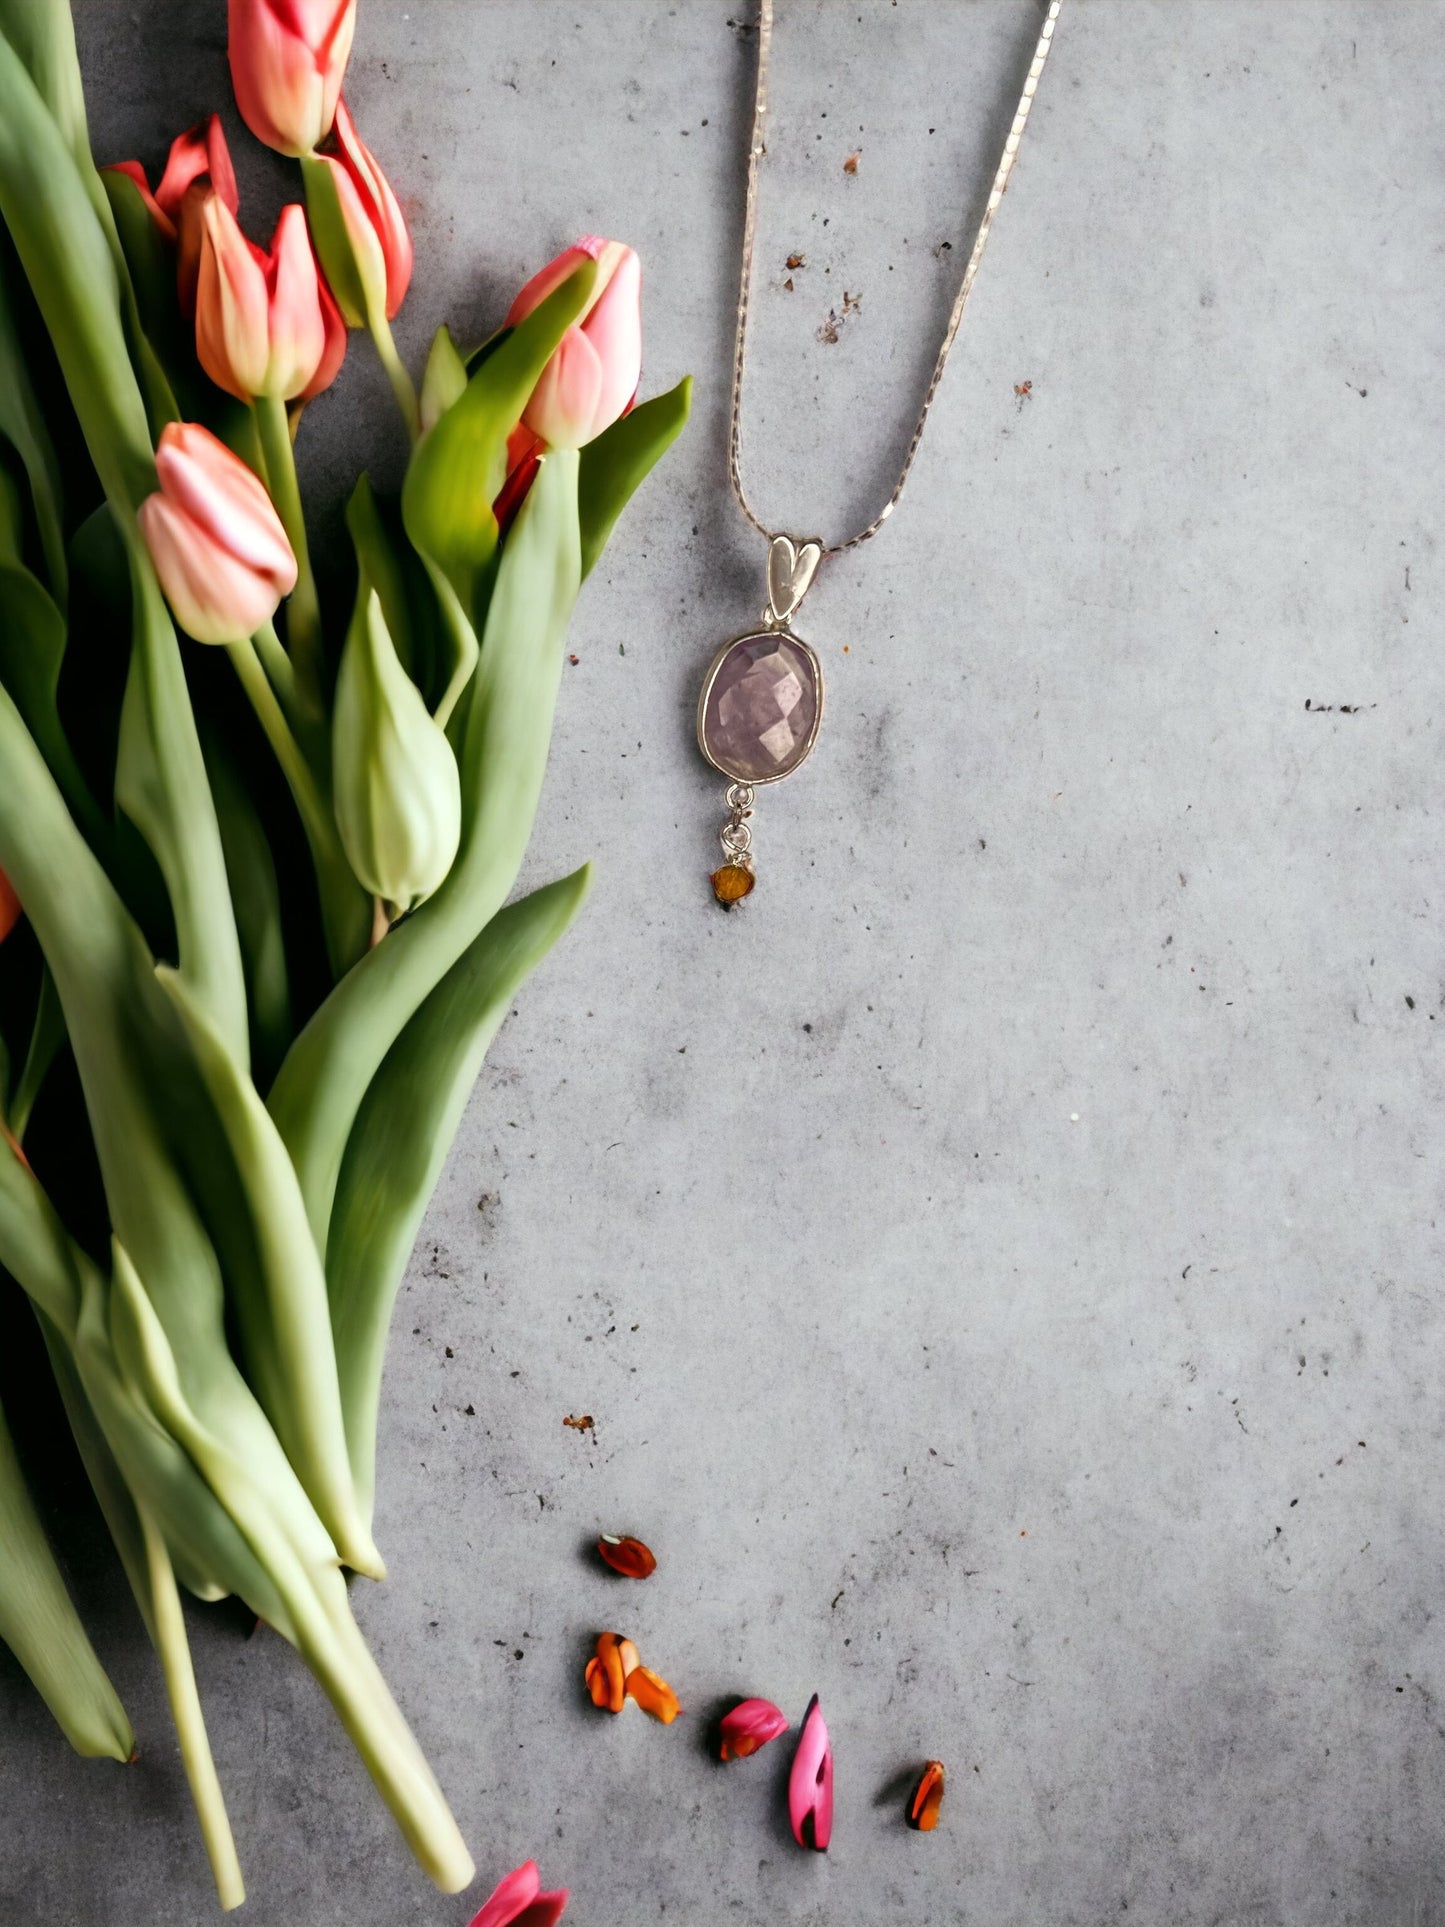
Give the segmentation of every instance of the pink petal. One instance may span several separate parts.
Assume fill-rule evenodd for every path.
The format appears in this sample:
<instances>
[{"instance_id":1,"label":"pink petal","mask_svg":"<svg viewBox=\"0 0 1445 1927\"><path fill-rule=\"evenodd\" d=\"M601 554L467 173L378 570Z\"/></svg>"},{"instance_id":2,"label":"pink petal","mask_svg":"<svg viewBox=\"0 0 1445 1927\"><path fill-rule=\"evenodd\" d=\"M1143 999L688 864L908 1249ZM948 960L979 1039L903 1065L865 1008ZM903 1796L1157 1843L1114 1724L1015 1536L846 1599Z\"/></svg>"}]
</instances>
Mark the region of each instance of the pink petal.
<instances>
[{"instance_id":1,"label":"pink petal","mask_svg":"<svg viewBox=\"0 0 1445 1927\"><path fill-rule=\"evenodd\" d=\"M598 237L587 236L563 251L528 281L515 297L507 316L506 326L514 326L529 314L587 260L597 260L606 244Z\"/></svg>"},{"instance_id":2,"label":"pink petal","mask_svg":"<svg viewBox=\"0 0 1445 1927\"><path fill-rule=\"evenodd\" d=\"M197 180L208 177L213 188L234 214L240 205L233 166L219 116L213 115L179 135L172 143L165 170L156 191L156 201L171 220L175 219L187 189Z\"/></svg>"},{"instance_id":3,"label":"pink petal","mask_svg":"<svg viewBox=\"0 0 1445 1927\"><path fill-rule=\"evenodd\" d=\"M290 401L307 389L329 344L320 298L320 277L312 247L304 207L293 203L282 210L272 245L271 268L272 284L269 303L269 355L265 393Z\"/></svg>"},{"instance_id":4,"label":"pink petal","mask_svg":"<svg viewBox=\"0 0 1445 1927\"><path fill-rule=\"evenodd\" d=\"M107 165L100 172L116 172L125 175L134 182L149 213L167 240L175 241L176 235L175 223L160 206L151 191L144 168L139 161L134 160Z\"/></svg>"},{"instance_id":5,"label":"pink petal","mask_svg":"<svg viewBox=\"0 0 1445 1927\"><path fill-rule=\"evenodd\" d=\"M207 197L202 214L202 237L196 307L196 343L198 357L211 380L244 401L264 390L269 356L268 302L265 270L225 203L214 192Z\"/></svg>"},{"instance_id":6,"label":"pink petal","mask_svg":"<svg viewBox=\"0 0 1445 1927\"><path fill-rule=\"evenodd\" d=\"M582 325L587 338L598 354L604 375L592 427L593 438L616 421L625 411L639 384L642 358L641 273L639 257L629 248L621 250L617 264Z\"/></svg>"},{"instance_id":7,"label":"pink petal","mask_svg":"<svg viewBox=\"0 0 1445 1927\"><path fill-rule=\"evenodd\" d=\"M753 1698L743 1701L724 1716L719 1726L724 1758L740 1758L748 1756L787 1730L789 1723L786 1717L776 1705L763 1699Z\"/></svg>"},{"instance_id":8,"label":"pink petal","mask_svg":"<svg viewBox=\"0 0 1445 1927\"><path fill-rule=\"evenodd\" d=\"M510 1927L538 1899L540 1891L540 1873L534 1860L528 1860L503 1878L471 1923L469 1927Z\"/></svg>"},{"instance_id":9,"label":"pink petal","mask_svg":"<svg viewBox=\"0 0 1445 1927\"><path fill-rule=\"evenodd\" d=\"M795 1838L800 1846L825 1851L830 1843L833 1817L833 1756L827 1728L820 1711L818 1699L815 1694L807 1711L790 1773L788 1794L790 1821Z\"/></svg>"},{"instance_id":10,"label":"pink petal","mask_svg":"<svg viewBox=\"0 0 1445 1927\"><path fill-rule=\"evenodd\" d=\"M385 261L387 318L394 318L409 287L414 261L413 245L408 227L386 175L360 137L344 97L337 98L333 131L345 170L352 182Z\"/></svg>"},{"instance_id":11,"label":"pink petal","mask_svg":"<svg viewBox=\"0 0 1445 1927\"><path fill-rule=\"evenodd\" d=\"M541 439L558 448L578 449L591 440L603 386L604 372L600 357L580 327L570 327L542 373L524 412L522 421Z\"/></svg>"}]
</instances>

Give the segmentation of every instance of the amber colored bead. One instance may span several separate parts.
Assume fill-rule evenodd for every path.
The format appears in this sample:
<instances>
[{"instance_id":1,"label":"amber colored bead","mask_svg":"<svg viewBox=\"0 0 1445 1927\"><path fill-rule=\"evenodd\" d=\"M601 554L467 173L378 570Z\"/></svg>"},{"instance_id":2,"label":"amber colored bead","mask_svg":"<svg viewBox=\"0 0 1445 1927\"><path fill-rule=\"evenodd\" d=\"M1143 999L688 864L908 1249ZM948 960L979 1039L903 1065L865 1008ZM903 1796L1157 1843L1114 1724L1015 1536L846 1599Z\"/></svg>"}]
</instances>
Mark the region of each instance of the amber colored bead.
<instances>
[{"instance_id":1,"label":"amber colored bead","mask_svg":"<svg viewBox=\"0 0 1445 1927\"><path fill-rule=\"evenodd\" d=\"M742 864L728 863L711 874L711 881L717 901L725 907L730 907L745 898L755 887L756 879L752 869Z\"/></svg>"}]
</instances>

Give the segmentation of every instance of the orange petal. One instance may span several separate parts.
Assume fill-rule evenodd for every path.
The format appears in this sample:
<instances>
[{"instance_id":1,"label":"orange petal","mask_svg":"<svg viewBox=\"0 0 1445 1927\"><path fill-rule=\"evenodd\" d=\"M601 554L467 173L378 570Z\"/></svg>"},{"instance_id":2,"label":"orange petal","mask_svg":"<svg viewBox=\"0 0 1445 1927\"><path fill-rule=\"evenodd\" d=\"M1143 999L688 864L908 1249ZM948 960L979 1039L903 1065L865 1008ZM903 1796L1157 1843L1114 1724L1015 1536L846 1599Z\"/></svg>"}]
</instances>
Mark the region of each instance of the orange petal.
<instances>
[{"instance_id":1,"label":"orange petal","mask_svg":"<svg viewBox=\"0 0 1445 1927\"><path fill-rule=\"evenodd\" d=\"M639 1665L629 1672L626 1679L626 1692L644 1712L665 1725L670 1724L682 1710L674 1691L667 1682L649 1668Z\"/></svg>"},{"instance_id":2,"label":"orange petal","mask_svg":"<svg viewBox=\"0 0 1445 1927\"><path fill-rule=\"evenodd\" d=\"M945 1770L942 1762L934 1760L926 1764L910 1803L907 1817L910 1826L920 1831L931 1831L937 1826L945 1789Z\"/></svg>"},{"instance_id":3,"label":"orange petal","mask_svg":"<svg viewBox=\"0 0 1445 1927\"><path fill-rule=\"evenodd\" d=\"M625 1703L627 1675L638 1667L639 1655L633 1642L613 1632L600 1634L596 1643L596 1656L588 1662L584 1676L588 1691L594 1705L615 1714L621 1712Z\"/></svg>"},{"instance_id":4,"label":"orange petal","mask_svg":"<svg viewBox=\"0 0 1445 1927\"><path fill-rule=\"evenodd\" d=\"M636 1537L602 1534L597 1541L597 1551L603 1562L620 1575L635 1579L645 1579L655 1571L657 1561L649 1548Z\"/></svg>"}]
</instances>

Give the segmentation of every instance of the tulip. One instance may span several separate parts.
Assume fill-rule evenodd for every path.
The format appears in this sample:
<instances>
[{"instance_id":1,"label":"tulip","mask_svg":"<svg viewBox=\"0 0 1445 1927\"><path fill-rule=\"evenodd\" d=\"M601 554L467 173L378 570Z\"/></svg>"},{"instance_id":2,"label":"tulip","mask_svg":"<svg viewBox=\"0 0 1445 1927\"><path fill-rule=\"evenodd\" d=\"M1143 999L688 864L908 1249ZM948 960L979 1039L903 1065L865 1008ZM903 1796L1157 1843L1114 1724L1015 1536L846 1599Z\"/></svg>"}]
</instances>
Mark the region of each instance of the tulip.
<instances>
[{"instance_id":1,"label":"tulip","mask_svg":"<svg viewBox=\"0 0 1445 1927\"><path fill-rule=\"evenodd\" d=\"M640 262L635 252L624 244L590 236L580 240L531 279L515 298L507 319L509 327L521 321L588 259L597 262L597 278L589 306L564 336L540 378L522 417L524 425L553 448L578 449L592 440L627 411L635 395L641 372Z\"/></svg>"},{"instance_id":2,"label":"tulip","mask_svg":"<svg viewBox=\"0 0 1445 1927\"><path fill-rule=\"evenodd\" d=\"M413 245L406 221L386 176L359 135L344 99L337 102L334 130L335 149L310 163L323 167L335 190L343 232L336 234L329 223L317 222L318 243L324 266L348 325L354 328L395 317L409 286L413 264Z\"/></svg>"},{"instance_id":3,"label":"tulip","mask_svg":"<svg viewBox=\"0 0 1445 1927\"><path fill-rule=\"evenodd\" d=\"M676 1694L669 1684L650 1668L640 1665L627 1674L625 1685L626 1694L645 1713L665 1725L670 1725L678 1716L682 1710Z\"/></svg>"},{"instance_id":4,"label":"tulip","mask_svg":"<svg viewBox=\"0 0 1445 1927\"><path fill-rule=\"evenodd\" d=\"M311 153L331 130L354 31L356 0L229 0L229 60L236 101L249 128L265 144L294 158Z\"/></svg>"},{"instance_id":5,"label":"tulip","mask_svg":"<svg viewBox=\"0 0 1445 1927\"><path fill-rule=\"evenodd\" d=\"M775 1704L753 1697L743 1701L724 1716L720 1724L720 1758L724 1761L747 1758L788 1729L788 1719Z\"/></svg>"},{"instance_id":6,"label":"tulip","mask_svg":"<svg viewBox=\"0 0 1445 1927\"><path fill-rule=\"evenodd\" d=\"M196 318L197 353L204 369L218 385L244 401L261 395L288 401L310 391L324 360L328 358L328 325L322 304L322 285L303 209L298 203L284 207L268 254L249 241L219 194L212 193L204 204Z\"/></svg>"},{"instance_id":7,"label":"tulip","mask_svg":"<svg viewBox=\"0 0 1445 1927\"><path fill-rule=\"evenodd\" d=\"M586 1666L584 1677L593 1705L615 1714L622 1712L627 1696L627 1679L640 1665L640 1655L632 1641L615 1633L607 1632L600 1635L596 1641L595 1656Z\"/></svg>"},{"instance_id":8,"label":"tulip","mask_svg":"<svg viewBox=\"0 0 1445 1927\"><path fill-rule=\"evenodd\" d=\"M397 656L376 592L368 590L359 604L346 641L337 678L332 728L335 814L343 848L357 878L369 892L402 913L433 892L447 875L459 845L461 826L460 777L451 745Z\"/></svg>"},{"instance_id":9,"label":"tulip","mask_svg":"<svg viewBox=\"0 0 1445 1927\"><path fill-rule=\"evenodd\" d=\"M815 1694L809 1705L790 1772L788 1795L790 1820L794 1836L800 1846L826 1852L830 1842L833 1814L833 1757L828 1731L819 1707L818 1698Z\"/></svg>"},{"instance_id":10,"label":"tulip","mask_svg":"<svg viewBox=\"0 0 1445 1927\"><path fill-rule=\"evenodd\" d=\"M249 637L267 621L297 581L296 559L268 494L254 473L207 429L196 423L169 423L162 432L156 460L159 489L141 504L137 517L163 590L181 627L198 642L229 643Z\"/></svg>"},{"instance_id":11,"label":"tulip","mask_svg":"<svg viewBox=\"0 0 1445 1927\"><path fill-rule=\"evenodd\" d=\"M0 943L8 937L23 913L19 897L4 872L0 870Z\"/></svg>"},{"instance_id":12,"label":"tulip","mask_svg":"<svg viewBox=\"0 0 1445 1927\"><path fill-rule=\"evenodd\" d=\"M567 1889L544 1893L540 1889L540 1874L535 1862L530 1860L504 1877L482 1908L473 1918L470 1927L554 1927L564 1911L569 1897Z\"/></svg>"}]
</instances>

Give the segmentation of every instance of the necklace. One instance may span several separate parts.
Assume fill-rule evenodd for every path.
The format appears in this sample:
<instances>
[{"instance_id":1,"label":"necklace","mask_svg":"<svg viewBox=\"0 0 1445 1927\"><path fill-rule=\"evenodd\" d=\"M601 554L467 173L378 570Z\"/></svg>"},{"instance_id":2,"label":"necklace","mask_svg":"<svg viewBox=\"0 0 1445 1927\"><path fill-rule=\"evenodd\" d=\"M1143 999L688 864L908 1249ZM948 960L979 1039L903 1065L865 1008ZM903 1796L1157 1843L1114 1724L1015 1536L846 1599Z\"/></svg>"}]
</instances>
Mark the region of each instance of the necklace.
<instances>
[{"instance_id":1,"label":"necklace","mask_svg":"<svg viewBox=\"0 0 1445 1927\"><path fill-rule=\"evenodd\" d=\"M908 479L986 244L994 215L1004 195L1051 43L1063 0L1051 0L896 484L878 514L863 529L832 545L771 532L749 505L741 473L741 407L757 216L759 163L763 152L775 0L759 0L757 85L750 137L729 430L729 477L735 498L746 521L767 541L766 601L758 627L728 641L716 652L704 680L697 706L697 739L704 758L730 781L725 796L728 815L719 835L724 862L710 877L717 901L731 908L755 887L751 826L756 788L790 777L811 754L821 725L824 694L823 668L812 647L792 630L792 620L824 560L858 546L877 533L895 509Z\"/></svg>"}]
</instances>

